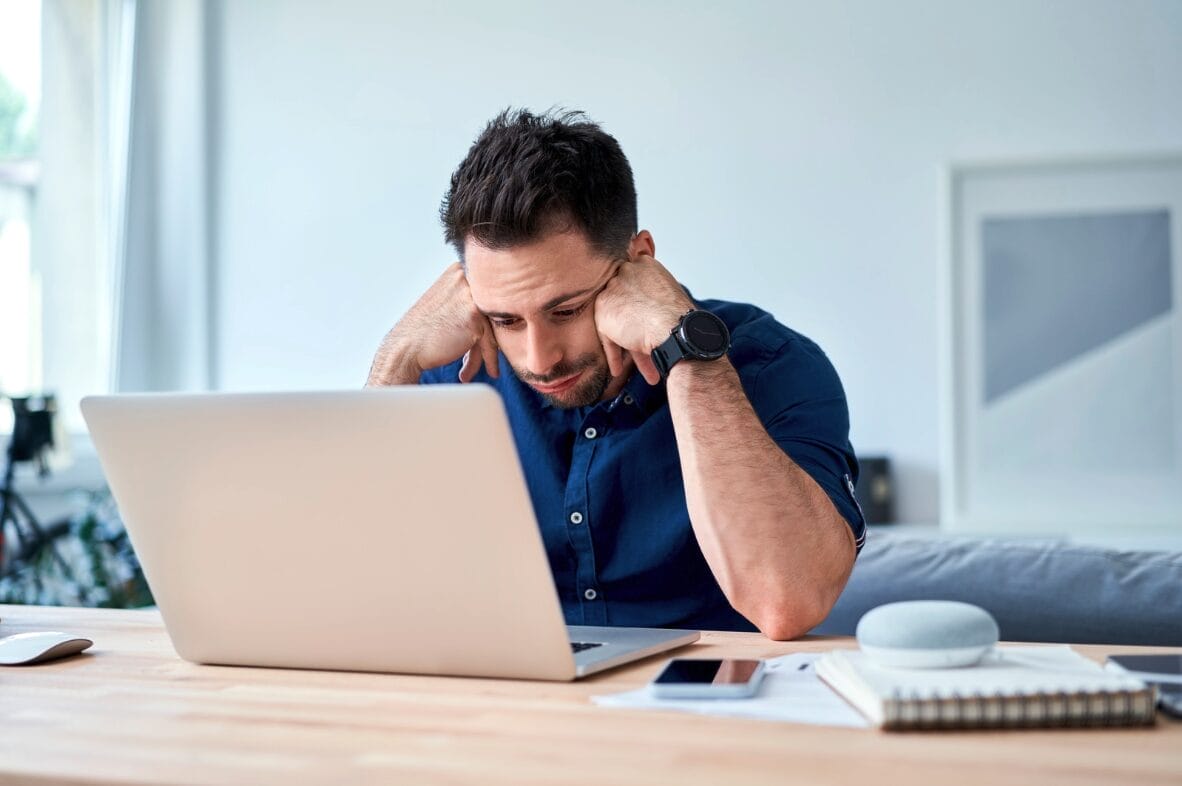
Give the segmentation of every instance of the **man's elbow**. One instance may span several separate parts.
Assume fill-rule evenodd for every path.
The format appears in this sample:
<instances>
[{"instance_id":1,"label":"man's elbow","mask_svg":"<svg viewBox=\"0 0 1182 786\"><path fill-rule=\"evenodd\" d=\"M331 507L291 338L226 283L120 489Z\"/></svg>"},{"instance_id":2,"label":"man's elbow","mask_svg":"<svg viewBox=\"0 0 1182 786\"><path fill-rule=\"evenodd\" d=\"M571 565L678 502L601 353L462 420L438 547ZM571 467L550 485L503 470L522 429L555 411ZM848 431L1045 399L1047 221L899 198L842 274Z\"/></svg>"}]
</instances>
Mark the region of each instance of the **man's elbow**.
<instances>
[{"instance_id":1,"label":"man's elbow","mask_svg":"<svg viewBox=\"0 0 1182 786\"><path fill-rule=\"evenodd\" d=\"M842 533L827 544L828 553L820 556L802 571L785 570L781 575L798 575L797 581L772 580L746 587L746 602L734 606L770 640L786 641L806 634L825 620L845 588L851 574L856 556L856 546L852 531L834 511L834 532Z\"/></svg>"},{"instance_id":2,"label":"man's elbow","mask_svg":"<svg viewBox=\"0 0 1182 786\"><path fill-rule=\"evenodd\" d=\"M837 598L827 598L820 595L808 598L798 596L763 607L747 617L769 639L777 641L787 641L804 635L824 621Z\"/></svg>"}]
</instances>

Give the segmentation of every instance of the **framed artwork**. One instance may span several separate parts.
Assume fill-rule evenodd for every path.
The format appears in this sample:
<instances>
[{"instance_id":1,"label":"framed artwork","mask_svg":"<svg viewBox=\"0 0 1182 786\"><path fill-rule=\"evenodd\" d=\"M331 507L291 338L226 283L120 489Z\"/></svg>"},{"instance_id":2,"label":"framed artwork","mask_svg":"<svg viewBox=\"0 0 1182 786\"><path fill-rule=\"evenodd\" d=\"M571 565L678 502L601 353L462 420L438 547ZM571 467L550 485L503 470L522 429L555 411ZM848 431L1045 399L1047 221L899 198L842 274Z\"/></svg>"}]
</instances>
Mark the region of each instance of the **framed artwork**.
<instances>
[{"instance_id":1,"label":"framed artwork","mask_svg":"<svg viewBox=\"0 0 1182 786\"><path fill-rule=\"evenodd\" d=\"M948 262L944 284L941 503L942 525L955 531L1182 535L1182 160L1182 155L952 166L948 179Z\"/></svg>"}]
</instances>

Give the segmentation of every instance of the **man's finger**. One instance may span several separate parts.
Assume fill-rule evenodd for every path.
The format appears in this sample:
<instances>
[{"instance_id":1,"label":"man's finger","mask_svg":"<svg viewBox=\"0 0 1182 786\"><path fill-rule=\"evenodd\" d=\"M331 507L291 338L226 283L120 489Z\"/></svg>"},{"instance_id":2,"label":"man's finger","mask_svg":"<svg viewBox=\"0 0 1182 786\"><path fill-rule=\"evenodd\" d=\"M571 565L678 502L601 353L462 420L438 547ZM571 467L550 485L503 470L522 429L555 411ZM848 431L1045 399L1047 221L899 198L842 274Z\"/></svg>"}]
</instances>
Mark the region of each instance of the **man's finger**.
<instances>
[{"instance_id":1,"label":"man's finger","mask_svg":"<svg viewBox=\"0 0 1182 786\"><path fill-rule=\"evenodd\" d=\"M630 352L631 355L638 369L648 384L655 385L661 381L661 376L659 372L648 353L640 352Z\"/></svg>"},{"instance_id":2,"label":"man's finger","mask_svg":"<svg viewBox=\"0 0 1182 786\"><path fill-rule=\"evenodd\" d=\"M461 383L470 383L479 371L483 363L482 354L479 350L479 346L475 346L465 353L463 362L459 374L459 379Z\"/></svg>"},{"instance_id":3,"label":"man's finger","mask_svg":"<svg viewBox=\"0 0 1182 786\"><path fill-rule=\"evenodd\" d=\"M486 325L485 329L479 340L479 348L483 358L484 364L489 374L495 378L499 377L499 365L497 344L489 326Z\"/></svg>"},{"instance_id":4,"label":"man's finger","mask_svg":"<svg viewBox=\"0 0 1182 786\"><path fill-rule=\"evenodd\" d=\"M624 366L623 350L611 340L600 334L600 339L609 368L610 373L613 378L618 376L623 372Z\"/></svg>"}]
</instances>

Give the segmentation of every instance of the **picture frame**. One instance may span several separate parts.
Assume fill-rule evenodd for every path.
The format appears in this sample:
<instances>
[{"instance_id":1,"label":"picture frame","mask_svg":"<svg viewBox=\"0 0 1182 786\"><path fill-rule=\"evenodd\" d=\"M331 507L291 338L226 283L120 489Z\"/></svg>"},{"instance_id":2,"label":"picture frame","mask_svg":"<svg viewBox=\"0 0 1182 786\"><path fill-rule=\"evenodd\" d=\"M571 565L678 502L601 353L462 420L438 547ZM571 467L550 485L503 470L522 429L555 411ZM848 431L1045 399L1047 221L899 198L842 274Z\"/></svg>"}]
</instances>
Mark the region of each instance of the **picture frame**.
<instances>
[{"instance_id":1,"label":"picture frame","mask_svg":"<svg viewBox=\"0 0 1182 786\"><path fill-rule=\"evenodd\" d=\"M1182 153L1010 162L958 163L948 167L946 181L946 261L942 271L941 526L945 530L992 533L1141 535L1182 533Z\"/></svg>"}]
</instances>

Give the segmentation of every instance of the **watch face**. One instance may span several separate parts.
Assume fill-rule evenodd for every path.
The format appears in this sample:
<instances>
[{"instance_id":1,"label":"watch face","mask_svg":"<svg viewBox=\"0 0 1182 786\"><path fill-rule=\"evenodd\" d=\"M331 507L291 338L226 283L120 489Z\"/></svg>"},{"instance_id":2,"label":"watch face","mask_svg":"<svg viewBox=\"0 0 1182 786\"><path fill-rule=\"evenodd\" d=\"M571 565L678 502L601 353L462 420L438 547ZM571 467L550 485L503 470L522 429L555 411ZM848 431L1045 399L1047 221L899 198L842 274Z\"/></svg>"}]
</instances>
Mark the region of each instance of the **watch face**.
<instances>
[{"instance_id":1,"label":"watch face","mask_svg":"<svg viewBox=\"0 0 1182 786\"><path fill-rule=\"evenodd\" d=\"M708 312L696 311L687 315L682 327L684 338L691 348L708 357L717 357L726 352L729 345L729 334L723 322L716 316Z\"/></svg>"}]
</instances>

